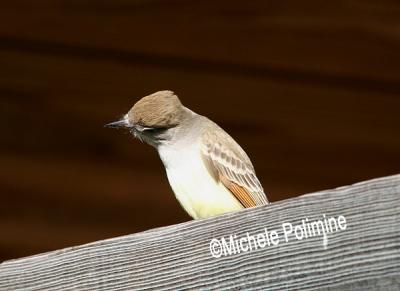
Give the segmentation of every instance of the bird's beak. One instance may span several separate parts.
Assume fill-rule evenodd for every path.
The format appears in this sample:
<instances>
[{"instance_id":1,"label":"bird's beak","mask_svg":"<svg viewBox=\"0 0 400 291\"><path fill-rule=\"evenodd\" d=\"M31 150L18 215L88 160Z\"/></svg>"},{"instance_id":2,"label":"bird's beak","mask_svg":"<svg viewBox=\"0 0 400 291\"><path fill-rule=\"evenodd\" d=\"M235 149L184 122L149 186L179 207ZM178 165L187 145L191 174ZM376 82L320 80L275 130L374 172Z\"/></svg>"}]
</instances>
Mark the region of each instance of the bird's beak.
<instances>
[{"instance_id":1,"label":"bird's beak","mask_svg":"<svg viewBox=\"0 0 400 291\"><path fill-rule=\"evenodd\" d=\"M121 119L121 120L109 123L105 125L104 126L104 127L111 128L117 128L126 127L127 125L126 121L124 120L126 119Z\"/></svg>"}]
</instances>

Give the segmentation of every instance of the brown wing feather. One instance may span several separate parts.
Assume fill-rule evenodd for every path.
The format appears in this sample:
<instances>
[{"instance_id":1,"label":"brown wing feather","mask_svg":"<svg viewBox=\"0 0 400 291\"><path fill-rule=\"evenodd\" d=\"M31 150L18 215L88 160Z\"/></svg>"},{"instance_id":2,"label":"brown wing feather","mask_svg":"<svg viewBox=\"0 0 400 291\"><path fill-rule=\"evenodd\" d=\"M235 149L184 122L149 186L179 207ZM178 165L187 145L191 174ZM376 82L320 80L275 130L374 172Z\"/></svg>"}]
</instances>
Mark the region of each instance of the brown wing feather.
<instances>
[{"instance_id":1,"label":"brown wing feather","mask_svg":"<svg viewBox=\"0 0 400 291\"><path fill-rule=\"evenodd\" d=\"M255 174L255 172L250 160L246 154L242 149L228 134L218 127L219 130L206 130L203 135L202 145L203 143L202 153L203 159L211 175L218 181L222 182L224 186L232 192L232 193L244 207L252 207L254 206L268 204L268 201L262 187Z\"/></svg>"},{"instance_id":2,"label":"brown wing feather","mask_svg":"<svg viewBox=\"0 0 400 291\"><path fill-rule=\"evenodd\" d=\"M252 196L250 192L245 188L229 180L222 176L220 176L220 179L223 184L228 188L245 208L253 207L257 205L251 196Z\"/></svg>"}]
</instances>

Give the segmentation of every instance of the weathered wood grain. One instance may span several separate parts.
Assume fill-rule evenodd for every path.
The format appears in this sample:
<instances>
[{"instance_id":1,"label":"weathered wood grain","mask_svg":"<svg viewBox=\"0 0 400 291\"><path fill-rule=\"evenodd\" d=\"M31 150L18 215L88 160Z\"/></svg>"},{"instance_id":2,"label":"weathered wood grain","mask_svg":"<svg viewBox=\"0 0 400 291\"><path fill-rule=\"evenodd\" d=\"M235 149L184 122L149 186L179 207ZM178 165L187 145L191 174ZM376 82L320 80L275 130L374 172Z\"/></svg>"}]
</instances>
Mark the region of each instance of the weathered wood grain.
<instances>
[{"instance_id":1,"label":"weathered wood grain","mask_svg":"<svg viewBox=\"0 0 400 291\"><path fill-rule=\"evenodd\" d=\"M144 290L148 289L161 290L208 290L246 289L257 290L316 290L320 289L397 290L400 286L400 174L360 183L350 186L314 193L264 206L200 221L194 221L88 244L15 260L3 262L0 266L0 290L65 290L72 289L115 290ZM325 248L321 235L299 241L293 239L286 243L282 239L278 246L267 247L249 252L218 258L210 256L209 246L210 240L236 234L239 238L248 232L252 235L263 232L264 228L279 230L283 222L298 223L306 217L311 221L321 219L323 214L329 217L343 215L347 221L347 229L329 234Z\"/></svg>"}]
</instances>

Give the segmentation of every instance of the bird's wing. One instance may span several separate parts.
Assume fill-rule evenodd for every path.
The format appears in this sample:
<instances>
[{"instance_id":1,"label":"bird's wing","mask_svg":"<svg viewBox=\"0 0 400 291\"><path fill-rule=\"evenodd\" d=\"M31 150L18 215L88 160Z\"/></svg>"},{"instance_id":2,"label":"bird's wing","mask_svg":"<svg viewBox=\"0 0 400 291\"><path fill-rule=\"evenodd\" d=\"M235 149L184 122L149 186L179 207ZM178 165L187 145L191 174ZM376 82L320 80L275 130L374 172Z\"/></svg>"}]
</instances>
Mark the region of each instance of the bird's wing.
<instances>
[{"instance_id":1,"label":"bird's wing","mask_svg":"<svg viewBox=\"0 0 400 291\"><path fill-rule=\"evenodd\" d=\"M268 204L267 198L259 181L256 176L254 168L250 160L247 155L243 150L228 134L218 127L219 130L210 129L205 131L202 136L202 156L207 168L211 174L217 181L222 182L225 187L229 189L232 193L245 208L261 205Z\"/></svg>"}]
</instances>

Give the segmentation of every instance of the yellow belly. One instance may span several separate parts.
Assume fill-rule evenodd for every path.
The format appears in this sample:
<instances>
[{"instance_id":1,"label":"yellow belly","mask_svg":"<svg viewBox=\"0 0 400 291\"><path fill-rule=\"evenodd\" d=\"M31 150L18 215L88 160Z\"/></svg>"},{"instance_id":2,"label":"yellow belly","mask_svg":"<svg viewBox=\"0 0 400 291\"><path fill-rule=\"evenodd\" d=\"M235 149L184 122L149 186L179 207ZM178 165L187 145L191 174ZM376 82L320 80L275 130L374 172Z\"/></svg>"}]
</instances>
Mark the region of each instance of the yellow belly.
<instances>
[{"instance_id":1,"label":"yellow belly","mask_svg":"<svg viewBox=\"0 0 400 291\"><path fill-rule=\"evenodd\" d=\"M242 209L243 207L230 191L220 182L216 182L207 170L201 159L193 155L175 167L166 168L169 182L174 192L176 197L182 206L187 212L191 216L195 219L210 217L221 214Z\"/></svg>"}]
</instances>

